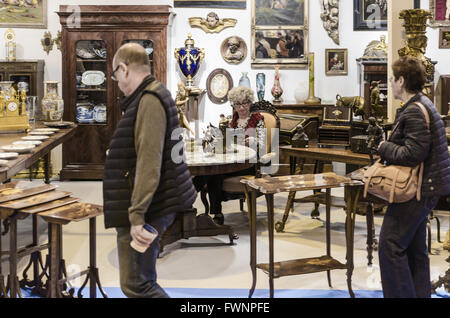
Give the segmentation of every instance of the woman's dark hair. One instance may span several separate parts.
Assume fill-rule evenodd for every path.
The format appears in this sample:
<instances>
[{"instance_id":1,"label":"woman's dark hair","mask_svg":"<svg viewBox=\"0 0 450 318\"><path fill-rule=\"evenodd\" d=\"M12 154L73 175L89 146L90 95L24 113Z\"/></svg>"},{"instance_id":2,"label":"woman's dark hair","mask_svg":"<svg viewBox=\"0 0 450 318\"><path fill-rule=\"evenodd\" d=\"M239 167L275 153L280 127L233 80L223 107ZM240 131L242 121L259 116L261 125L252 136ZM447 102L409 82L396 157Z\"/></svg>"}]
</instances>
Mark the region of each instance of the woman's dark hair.
<instances>
[{"instance_id":1,"label":"woman's dark hair","mask_svg":"<svg viewBox=\"0 0 450 318\"><path fill-rule=\"evenodd\" d=\"M405 56L395 61L392 67L395 80L398 80L402 75L405 81L405 88L408 92L413 93L417 93L422 91L427 79L425 68L422 62L416 58L407 56Z\"/></svg>"}]
</instances>

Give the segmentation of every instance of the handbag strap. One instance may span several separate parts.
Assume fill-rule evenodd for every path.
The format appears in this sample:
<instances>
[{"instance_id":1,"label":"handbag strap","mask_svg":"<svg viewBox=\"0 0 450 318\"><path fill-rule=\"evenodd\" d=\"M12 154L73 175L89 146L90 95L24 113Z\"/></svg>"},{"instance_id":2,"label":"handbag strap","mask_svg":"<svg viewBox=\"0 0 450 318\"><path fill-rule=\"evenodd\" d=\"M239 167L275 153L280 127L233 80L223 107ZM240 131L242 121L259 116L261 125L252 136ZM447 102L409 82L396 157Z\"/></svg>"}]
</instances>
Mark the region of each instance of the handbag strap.
<instances>
[{"instance_id":1,"label":"handbag strap","mask_svg":"<svg viewBox=\"0 0 450 318\"><path fill-rule=\"evenodd\" d=\"M418 174L418 184L416 197L419 202L421 198L421 189L423 177L424 163L425 162L421 162ZM430 119L429 114L426 108L423 104L419 102L415 102L423 112L426 120L427 126L429 130L431 129L430 124Z\"/></svg>"}]
</instances>

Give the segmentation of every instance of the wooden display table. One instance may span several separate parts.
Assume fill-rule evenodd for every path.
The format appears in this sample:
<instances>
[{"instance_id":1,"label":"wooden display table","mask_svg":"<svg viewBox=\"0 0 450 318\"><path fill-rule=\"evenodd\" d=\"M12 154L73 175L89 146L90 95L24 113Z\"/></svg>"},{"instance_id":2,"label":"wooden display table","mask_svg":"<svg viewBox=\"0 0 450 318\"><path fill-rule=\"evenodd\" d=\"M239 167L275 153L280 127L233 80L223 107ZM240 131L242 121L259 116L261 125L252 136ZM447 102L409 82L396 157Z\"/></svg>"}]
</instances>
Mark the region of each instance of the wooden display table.
<instances>
[{"instance_id":1,"label":"wooden display table","mask_svg":"<svg viewBox=\"0 0 450 318\"><path fill-rule=\"evenodd\" d=\"M273 279L283 276L303 274L326 271L329 285L331 287L330 269L347 269L347 283L350 296L354 297L351 285L351 279L354 266L353 261L353 242L356 207L361 191L361 182L357 181L331 173L324 174L316 174L260 178L252 180L241 180L245 187L250 200L249 222L250 226L250 263L253 279L252 286L249 293L249 298L253 295L256 285L256 269L259 268L267 272L269 276L270 298L274 298L274 290ZM274 193L313 190L326 189L326 255L320 257L280 262L274 263ZM331 257L330 228L330 216L331 188L336 188L345 186L345 198L347 205L347 212L345 233L346 239L346 265ZM256 198L259 192L266 196L268 216L269 252L269 264L256 264Z\"/></svg>"},{"instance_id":2,"label":"wooden display table","mask_svg":"<svg viewBox=\"0 0 450 318\"><path fill-rule=\"evenodd\" d=\"M103 296L107 297L102 290L98 277L98 271L95 264L95 255L96 251L95 240L95 217L103 213L101 206L78 203L79 199L71 197L71 192L57 191L56 186L46 185L29 188L17 188L18 182L0 185L0 218L8 224L9 233L10 241L10 247L8 252L2 252L0 239L0 255L8 255L10 272L7 286L5 286L0 265L0 297L8 297L8 290L10 298L22 297L20 287L34 287L33 292L49 297L73 296L62 289L61 285L68 281L62 256L62 225L73 221L90 220L90 265L88 270L77 275L89 274L78 293L81 298L81 292L88 279L91 279L91 298L95 298L95 284L98 284ZM33 215L33 244L18 249L17 242L17 221L24 219L30 215ZM49 243L38 245L37 216L43 217L49 224ZM17 274L17 265L19 260L27 255L31 255L30 262L23 272L24 279L20 283ZM46 266L43 266L40 251L49 248L49 253ZM33 264L33 280L28 282L26 272ZM41 279L45 276L49 277L45 285ZM67 278L60 279L63 273Z\"/></svg>"}]
</instances>

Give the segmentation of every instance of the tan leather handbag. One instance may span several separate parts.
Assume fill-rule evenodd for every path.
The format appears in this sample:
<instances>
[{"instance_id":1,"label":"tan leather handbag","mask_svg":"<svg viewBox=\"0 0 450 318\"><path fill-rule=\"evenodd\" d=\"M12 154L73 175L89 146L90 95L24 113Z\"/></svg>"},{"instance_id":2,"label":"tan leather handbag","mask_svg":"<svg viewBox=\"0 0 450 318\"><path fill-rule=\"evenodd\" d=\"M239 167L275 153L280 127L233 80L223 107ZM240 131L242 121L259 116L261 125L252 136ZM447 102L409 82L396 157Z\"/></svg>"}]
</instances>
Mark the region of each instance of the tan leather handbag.
<instances>
[{"instance_id":1,"label":"tan leather handbag","mask_svg":"<svg viewBox=\"0 0 450 318\"><path fill-rule=\"evenodd\" d=\"M381 159L379 159L365 171L363 180L365 184L364 189L364 198L366 198L368 192L369 193L390 203L401 203L409 201L416 196L417 200L419 201L421 197L421 188L423 172L423 162L417 166L413 167L409 167L397 165L385 165L381 163ZM425 116L428 128L430 124L429 115L424 105L420 103L416 102L423 112ZM397 127L397 125L392 132L391 136Z\"/></svg>"}]
</instances>

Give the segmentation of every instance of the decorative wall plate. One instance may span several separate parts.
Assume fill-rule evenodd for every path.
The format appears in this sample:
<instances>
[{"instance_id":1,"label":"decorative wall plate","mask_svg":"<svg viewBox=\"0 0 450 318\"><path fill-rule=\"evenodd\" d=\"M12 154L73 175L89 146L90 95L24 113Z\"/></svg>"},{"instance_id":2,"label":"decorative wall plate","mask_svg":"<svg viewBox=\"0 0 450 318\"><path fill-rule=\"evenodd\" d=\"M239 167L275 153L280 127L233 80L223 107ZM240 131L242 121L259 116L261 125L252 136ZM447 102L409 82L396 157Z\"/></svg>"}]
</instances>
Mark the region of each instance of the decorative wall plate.
<instances>
[{"instance_id":1,"label":"decorative wall plate","mask_svg":"<svg viewBox=\"0 0 450 318\"><path fill-rule=\"evenodd\" d=\"M223 41L220 48L221 54L224 60L229 63L234 64L238 64L242 62L246 58L247 54L247 46L245 42L241 37L235 36L230 36Z\"/></svg>"},{"instance_id":2,"label":"decorative wall plate","mask_svg":"<svg viewBox=\"0 0 450 318\"><path fill-rule=\"evenodd\" d=\"M212 102L218 104L222 104L228 101L228 93L231 88L233 88L233 81L231 76L229 72L224 69L219 68L212 71L209 75L207 79L206 87L208 96Z\"/></svg>"},{"instance_id":3,"label":"decorative wall plate","mask_svg":"<svg viewBox=\"0 0 450 318\"><path fill-rule=\"evenodd\" d=\"M27 134L32 135L51 135L55 133L56 132L50 131L31 131Z\"/></svg>"},{"instance_id":4,"label":"decorative wall plate","mask_svg":"<svg viewBox=\"0 0 450 318\"><path fill-rule=\"evenodd\" d=\"M34 135L31 135L23 137L20 139L27 140L45 140L49 138L49 136Z\"/></svg>"},{"instance_id":5,"label":"decorative wall plate","mask_svg":"<svg viewBox=\"0 0 450 318\"><path fill-rule=\"evenodd\" d=\"M43 122L43 124L49 127L60 128L66 128L70 127L74 124L73 122L65 121L61 121L57 122Z\"/></svg>"},{"instance_id":6,"label":"decorative wall plate","mask_svg":"<svg viewBox=\"0 0 450 318\"><path fill-rule=\"evenodd\" d=\"M95 86L103 84L106 78L105 79L105 74L101 71L87 71L82 74L82 80L81 80L83 84L88 85Z\"/></svg>"},{"instance_id":7,"label":"decorative wall plate","mask_svg":"<svg viewBox=\"0 0 450 318\"><path fill-rule=\"evenodd\" d=\"M16 145L34 145L36 146L41 144L42 142L43 141L33 140L19 140L21 141L16 141L11 144Z\"/></svg>"},{"instance_id":8,"label":"decorative wall plate","mask_svg":"<svg viewBox=\"0 0 450 318\"><path fill-rule=\"evenodd\" d=\"M18 157L20 155L16 152L3 152L5 153L0 153L0 159L5 159L9 160L10 159L14 159Z\"/></svg>"},{"instance_id":9,"label":"decorative wall plate","mask_svg":"<svg viewBox=\"0 0 450 318\"><path fill-rule=\"evenodd\" d=\"M7 151L16 152L20 154L21 153L27 153L32 151L35 147L35 145L20 145L14 144L16 145L12 145L2 146L1 148L2 150Z\"/></svg>"}]
</instances>

